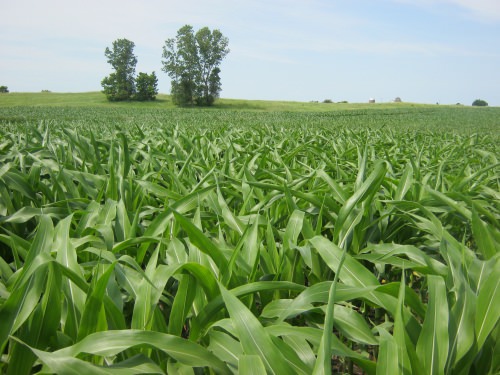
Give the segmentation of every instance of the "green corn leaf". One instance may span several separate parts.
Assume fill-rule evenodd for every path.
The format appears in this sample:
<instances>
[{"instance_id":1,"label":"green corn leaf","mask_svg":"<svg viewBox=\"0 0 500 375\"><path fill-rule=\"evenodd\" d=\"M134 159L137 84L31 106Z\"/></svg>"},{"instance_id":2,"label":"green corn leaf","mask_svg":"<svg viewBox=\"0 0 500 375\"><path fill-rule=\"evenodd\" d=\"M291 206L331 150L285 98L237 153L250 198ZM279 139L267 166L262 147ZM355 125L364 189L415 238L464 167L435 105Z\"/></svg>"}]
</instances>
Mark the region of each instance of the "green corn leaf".
<instances>
[{"instance_id":1,"label":"green corn leaf","mask_svg":"<svg viewBox=\"0 0 500 375\"><path fill-rule=\"evenodd\" d=\"M404 269L403 269L398 295L398 307L394 319L394 326L393 333L394 343L397 347L398 369L398 373L405 375L412 375L412 362L407 352L414 352L415 350L413 343L411 343L406 332L403 319L403 313L406 290ZM417 374L421 374L414 368L413 373Z\"/></svg>"},{"instance_id":2,"label":"green corn leaf","mask_svg":"<svg viewBox=\"0 0 500 375\"><path fill-rule=\"evenodd\" d=\"M176 264L180 265L188 261L188 256L186 252L184 244L178 238L173 238L169 243L166 252L166 259L168 264Z\"/></svg>"},{"instance_id":3,"label":"green corn leaf","mask_svg":"<svg viewBox=\"0 0 500 375\"><path fill-rule=\"evenodd\" d=\"M243 236L244 240L242 244L241 256L250 269L256 267L259 256L259 235L258 231L259 225L257 218L253 223L246 228ZM253 281L250 273L249 277L251 281ZM235 257L239 253L236 252ZM233 269L230 270L232 273Z\"/></svg>"},{"instance_id":4,"label":"green corn leaf","mask_svg":"<svg viewBox=\"0 0 500 375\"><path fill-rule=\"evenodd\" d=\"M11 215L0 218L0 222L15 223L25 223L34 218L40 216L45 215L49 217L60 217L66 214L67 210L63 208L54 207L42 208L38 208L25 206Z\"/></svg>"},{"instance_id":5,"label":"green corn leaf","mask_svg":"<svg viewBox=\"0 0 500 375\"><path fill-rule=\"evenodd\" d=\"M370 271L348 254L345 254L345 262L339 276L339 280L345 284L358 287L365 287L380 286L376 277ZM342 250L330 241L325 238L320 236L316 236L310 240L312 244L318 251L322 258L331 269L336 272L342 256ZM375 304L384 308L394 316L397 310L397 297L376 291L366 293L364 298ZM420 332L420 326L416 320L409 312L405 311L404 316L405 323L408 328L408 332L411 338L416 341Z\"/></svg>"},{"instance_id":6,"label":"green corn leaf","mask_svg":"<svg viewBox=\"0 0 500 375\"><path fill-rule=\"evenodd\" d=\"M474 345L475 339L475 329L474 324L476 319L475 312L475 307L477 304L477 297L473 291L468 280L469 275L464 274L464 268L462 262L450 255L447 248L446 243L441 243L441 252L446 256L449 267L449 272L453 281L454 286L452 292L454 297L450 311L449 331L450 337L450 345L448 361L446 368L447 372L454 368L459 368L464 371L471 366L471 363L467 364L464 357L473 359L468 353Z\"/></svg>"},{"instance_id":7,"label":"green corn leaf","mask_svg":"<svg viewBox=\"0 0 500 375\"><path fill-rule=\"evenodd\" d=\"M176 220L183 228L187 233L189 237L191 242L200 250L204 253L208 255L213 259L220 269L224 269L228 266L228 262L224 255L221 251L212 241L207 238L201 230L197 228L194 224L179 213L174 211L174 216Z\"/></svg>"},{"instance_id":8,"label":"green corn leaf","mask_svg":"<svg viewBox=\"0 0 500 375\"><path fill-rule=\"evenodd\" d=\"M313 305L319 303L328 303L329 299L329 293L332 281L325 281L311 286L306 289L295 298L286 300L280 299L275 299L264 307L261 316L269 318L278 317L279 322L287 319L292 318L300 314L313 308ZM379 286L374 286L362 288L341 284L339 284L336 291L335 302L342 302L362 298L371 292L376 290Z\"/></svg>"},{"instance_id":9,"label":"green corn leaf","mask_svg":"<svg viewBox=\"0 0 500 375\"><path fill-rule=\"evenodd\" d=\"M388 333L385 329L379 327L378 330L380 337L380 344L378 356L377 361L377 370L376 375L396 374L400 374L400 370L398 362L398 345L394 337Z\"/></svg>"},{"instance_id":10,"label":"green corn leaf","mask_svg":"<svg viewBox=\"0 0 500 375\"><path fill-rule=\"evenodd\" d=\"M49 267L45 292L42 297L41 302L34 311L31 317L29 324L25 324L19 338L29 341L31 346L42 348L49 346L50 340L55 341L60 323L61 313L61 297L59 287L61 283L61 272L52 262ZM15 342L10 351L10 358L7 374L30 374L36 357L27 347ZM39 279L36 281L43 281Z\"/></svg>"},{"instance_id":11,"label":"green corn leaf","mask_svg":"<svg viewBox=\"0 0 500 375\"><path fill-rule=\"evenodd\" d=\"M336 328L352 341L369 345L378 345L378 342L364 318L357 312L351 308L340 305L335 305L334 310L334 319L333 323Z\"/></svg>"},{"instance_id":12,"label":"green corn leaf","mask_svg":"<svg viewBox=\"0 0 500 375\"><path fill-rule=\"evenodd\" d=\"M276 324L265 327L266 331L267 331L274 336L284 336L295 337L306 340L316 347L319 346L324 334L324 330L322 329L307 327L292 326L285 323ZM333 332L331 335L331 351L332 355L350 358L361 367L369 374L375 374L376 365L366 357L355 351L347 347Z\"/></svg>"},{"instance_id":13,"label":"green corn leaf","mask_svg":"<svg viewBox=\"0 0 500 375\"><path fill-rule=\"evenodd\" d=\"M236 368L238 365L238 360L241 355L243 355L243 350L241 346L240 342L235 339L230 335L224 332L219 331L211 329L208 335L210 339L210 343L208 348L216 357L220 359L226 363Z\"/></svg>"},{"instance_id":14,"label":"green corn leaf","mask_svg":"<svg viewBox=\"0 0 500 375\"><path fill-rule=\"evenodd\" d=\"M54 229L52 221L49 217L44 215L40 217L40 221L36 235L31 245L25 261L25 265L21 276L16 282L13 287L16 288L26 281L31 275L33 271L33 268L37 267L43 260L36 258L41 258L40 255L47 255L50 253L53 242L53 237ZM48 257L43 258L48 260Z\"/></svg>"},{"instance_id":15,"label":"green corn leaf","mask_svg":"<svg viewBox=\"0 0 500 375\"><path fill-rule=\"evenodd\" d=\"M475 239L477 243L478 249L481 253L485 259L489 259L499 252L500 245L495 241L495 237L493 233L495 230L495 228L488 226L479 216L476 209L472 209L472 231Z\"/></svg>"},{"instance_id":16,"label":"green corn leaf","mask_svg":"<svg viewBox=\"0 0 500 375\"><path fill-rule=\"evenodd\" d=\"M121 141L121 146L119 152L119 158L121 162L120 165L120 173L122 178L126 178L128 176L130 169L131 165L130 154L127 138L123 132L119 132L118 135Z\"/></svg>"},{"instance_id":17,"label":"green corn leaf","mask_svg":"<svg viewBox=\"0 0 500 375\"><path fill-rule=\"evenodd\" d=\"M238 298L221 286L220 286L221 293L239 339L245 353L259 356L264 364L266 369L273 374L292 373L297 373L297 369L292 367L287 360L283 357L278 349L274 344L271 337L257 319Z\"/></svg>"},{"instance_id":18,"label":"green corn leaf","mask_svg":"<svg viewBox=\"0 0 500 375\"><path fill-rule=\"evenodd\" d=\"M335 272L335 276L329 291L328 302L326 307L324 325L323 330L324 330L318 350L318 354L316 362L313 369L313 375L326 374L331 366L331 340L334 321L336 290L342 269L346 260L347 251L345 248L340 255L339 260ZM315 237L312 240L319 238Z\"/></svg>"},{"instance_id":19,"label":"green corn leaf","mask_svg":"<svg viewBox=\"0 0 500 375\"><path fill-rule=\"evenodd\" d=\"M148 193L162 199L174 199L178 200L182 197L179 194L156 183L150 181L138 180L134 180L134 182L144 189Z\"/></svg>"},{"instance_id":20,"label":"green corn leaf","mask_svg":"<svg viewBox=\"0 0 500 375\"><path fill-rule=\"evenodd\" d=\"M266 369L261 359L258 355L241 355L238 360L238 374L243 375L247 375L264 374L266 373Z\"/></svg>"},{"instance_id":21,"label":"green corn leaf","mask_svg":"<svg viewBox=\"0 0 500 375\"><path fill-rule=\"evenodd\" d=\"M294 369L295 373L310 373L313 368L315 360L315 356L308 344L303 339L299 348L297 348L297 344L293 345L293 343L301 340L296 337L287 338L283 339L273 336L271 336L272 341L278 350L288 363ZM304 350L307 346L308 351L304 359ZM288 344L292 341L292 345Z\"/></svg>"},{"instance_id":22,"label":"green corn leaf","mask_svg":"<svg viewBox=\"0 0 500 375\"><path fill-rule=\"evenodd\" d=\"M474 327L474 322L476 321L475 310L475 306L477 306L477 298L468 285L464 283L457 284L456 287L457 300L451 309L449 326L450 334L450 355L447 367L451 369L459 365L460 361L464 358L473 346L475 338ZM460 366L466 367L464 362Z\"/></svg>"},{"instance_id":23,"label":"green corn leaf","mask_svg":"<svg viewBox=\"0 0 500 375\"><path fill-rule=\"evenodd\" d=\"M331 193L332 191L333 198L339 202L340 204L344 204L345 202L349 197L348 195L342 187L323 170L320 170L316 172L318 176L324 180L328 185L330 188Z\"/></svg>"},{"instance_id":24,"label":"green corn leaf","mask_svg":"<svg viewBox=\"0 0 500 375\"><path fill-rule=\"evenodd\" d=\"M486 280L479 291L477 298L476 308L475 315L476 313L475 327L478 350L480 350L488 337L500 320L500 278L497 276L500 275L500 257L497 256L494 269L492 273L488 275Z\"/></svg>"},{"instance_id":25,"label":"green corn leaf","mask_svg":"<svg viewBox=\"0 0 500 375\"><path fill-rule=\"evenodd\" d=\"M127 211L123 200L121 199L117 204L116 209L116 213L115 234L118 242L124 241L131 238L131 226Z\"/></svg>"},{"instance_id":26,"label":"green corn leaf","mask_svg":"<svg viewBox=\"0 0 500 375\"><path fill-rule=\"evenodd\" d=\"M264 291L277 291L281 290L299 292L305 290L305 286L290 282L274 281L260 281L241 285L231 290L232 294L237 297L242 297L247 295ZM201 330L203 328L211 321L224 305L224 301L220 295L210 301L198 315L193 322L194 326L191 330L190 337L193 341L198 338ZM200 278L197 279L200 283Z\"/></svg>"},{"instance_id":27,"label":"green corn leaf","mask_svg":"<svg viewBox=\"0 0 500 375\"><path fill-rule=\"evenodd\" d=\"M360 149L359 145L357 148L358 171L355 182L354 183L354 188L355 190L359 190L362 184L365 179L365 176L367 168L367 160L368 146L366 143L364 147L362 155Z\"/></svg>"},{"instance_id":28,"label":"green corn leaf","mask_svg":"<svg viewBox=\"0 0 500 375\"><path fill-rule=\"evenodd\" d=\"M158 261L159 247L157 247L150 258L144 274L141 269L139 273L144 276L138 281L134 282L131 286L136 290L134 294L135 298L134 309L131 322L131 328L138 329L150 329L152 323L151 321L157 304L161 297L163 291L167 282L172 275L175 269L162 265L157 265Z\"/></svg>"},{"instance_id":29,"label":"green corn leaf","mask_svg":"<svg viewBox=\"0 0 500 375\"><path fill-rule=\"evenodd\" d=\"M448 326L442 322L448 322L449 315L445 284L443 278L439 276L428 275L429 295L429 301L427 313L423 325L421 334L416 347L417 354L425 369L426 373L439 374L444 374L446 362L448 355L449 343Z\"/></svg>"},{"instance_id":30,"label":"green corn leaf","mask_svg":"<svg viewBox=\"0 0 500 375\"><path fill-rule=\"evenodd\" d=\"M217 197L218 203L220 207L222 217L223 217L224 221L230 228L234 230L241 235L242 235L245 229L243 224L241 222L232 212L229 208L226 202L221 193L220 189L217 189Z\"/></svg>"},{"instance_id":31,"label":"green corn leaf","mask_svg":"<svg viewBox=\"0 0 500 375\"><path fill-rule=\"evenodd\" d=\"M304 217L305 215L303 211L298 210L294 210L291 215L288 222L284 235L283 240L283 244L285 251L292 248L292 247L297 245L297 240L303 226Z\"/></svg>"},{"instance_id":32,"label":"green corn leaf","mask_svg":"<svg viewBox=\"0 0 500 375\"><path fill-rule=\"evenodd\" d=\"M78 331L78 340L80 340L92 333L101 330L106 329L107 325L104 313L103 299L109 279L113 273L116 262L112 264L108 266L106 270L98 280L90 293L87 297L87 301L86 301Z\"/></svg>"},{"instance_id":33,"label":"green corn leaf","mask_svg":"<svg viewBox=\"0 0 500 375\"><path fill-rule=\"evenodd\" d=\"M339 278L344 284L360 287L364 287L374 285L380 285L377 279L370 271L348 254L346 254L345 263L340 272ZM332 270L336 271L340 262L342 256L343 250L327 239L321 236L317 236L309 240L324 260Z\"/></svg>"},{"instance_id":34,"label":"green corn leaf","mask_svg":"<svg viewBox=\"0 0 500 375\"><path fill-rule=\"evenodd\" d=\"M368 177L359 187L349 199L345 202L340 211L336 223L335 221L334 241L342 245L351 231L345 229L351 227L351 224L348 219L355 217L355 207L357 204L366 200L370 201L372 197L376 194L386 174L386 164L380 161L376 163L372 172Z\"/></svg>"},{"instance_id":35,"label":"green corn leaf","mask_svg":"<svg viewBox=\"0 0 500 375\"><path fill-rule=\"evenodd\" d=\"M120 242L114 244L111 250L114 253L122 253L126 250L132 248L136 253L136 245L151 244L158 243L162 242L162 239L158 237L141 236L141 237L130 238Z\"/></svg>"},{"instance_id":36,"label":"green corn leaf","mask_svg":"<svg viewBox=\"0 0 500 375\"><path fill-rule=\"evenodd\" d=\"M40 296L43 290L43 278L37 277L37 273L29 278L29 280L21 286L12 291L10 295L0 308L0 318L2 322L0 326L0 349L3 349L7 343L8 337L10 334L14 334L19 328L29 317L38 304ZM44 272L45 267L39 268L39 272Z\"/></svg>"},{"instance_id":37,"label":"green corn leaf","mask_svg":"<svg viewBox=\"0 0 500 375\"><path fill-rule=\"evenodd\" d=\"M225 364L204 348L192 342L175 336L157 332L137 330L118 330L114 331L106 331L90 334L74 345L52 352L46 352L30 348L53 372L73 374L89 371L89 373L120 374L119 370L111 373L109 368L100 368L75 358L80 353L85 353L102 356L113 356L132 347L154 347L164 352L178 361L184 364L195 367L210 367L222 374L230 374L229 370Z\"/></svg>"},{"instance_id":38,"label":"green corn leaf","mask_svg":"<svg viewBox=\"0 0 500 375\"><path fill-rule=\"evenodd\" d=\"M447 196L447 195L431 188L425 184L424 188L433 198L440 203L452 209L457 212L468 220L472 220L472 214L470 210L463 205Z\"/></svg>"},{"instance_id":39,"label":"green corn leaf","mask_svg":"<svg viewBox=\"0 0 500 375\"><path fill-rule=\"evenodd\" d=\"M3 175L13 167L12 163L8 162L10 163L6 163L1 167L0 168L0 177L1 179Z\"/></svg>"},{"instance_id":40,"label":"green corn leaf","mask_svg":"<svg viewBox=\"0 0 500 375\"><path fill-rule=\"evenodd\" d=\"M20 275L13 284L11 289L11 293L7 300L0 307L0 319L2 323L0 326L0 349L3 349L7 341L8 335L13 334L28 318L37 305L44 286L43 280L47 271L47 263L51 261L49 254L53 241L53 227L51 219L46 216L41 216L37 233L31 245L27 255L25 264Z\"/></svg>"},{"instance_id":41,"label":"green corn leaf","mask_svg":"<svg viewBox=\"0 0 500 375\"><path fill-rule=\"evenodd\" d=\"M151 374L163 374L163 370L155 363L150 359L141 354L139 354L127 359L120 362L114 363L107 368L115 373L122 375Z\"/></svg>"},{"instance_id":42,"label":"green corn leaf","mask_svg":"<svg viewBox=\"0 0 500 375\"><path fill-rule=\"evenodd\" d=\"M390 263L396 266L410 268L409 258L413 263L412 269L422 273L429 273L438 274L443 276L447 275L448 269L445 264L435 259L416 247L411 245L406 245L383 243L385 244L377 244L369 245L363 250L362 254L357 255L355 259L363 259L382 264Z\"/></svg>"},{"instance_id":43,"label":"green corn leaf","mask_svg":"<svg viewBox=\"0 0 500 375\"><path fill-rule=\"evenodd\" d=\"M421 300L420 296L410 287L406 286L404 296L404 301L405 305L412 309L416 314L422 318L425 318L427 307ZM385 293L393 296L398 297L401 288L400 283L388 283L380 286L376 288L377 292Z\"/></svg>"},{"instance_id":44,"label":"green corn leaf","mask_svg":"<svg viewBox=\"0 0 500 375\"><path fill-rule=\"evenodd\" d=\"M11 170L4 173L1 178L10 189L15 190L19 192L24 196L32 201L36 201L36 196L34 191L32 187L24 176L16 171Z\"/></svg>"},{"instance_id":45,"label":"green corn leaf","mask_svg":"<svg viewBox=\"0 0 500 375\"><path fill-rule=\"evenodd\" d=\"M281 345L286 345L295 352L301 361L311 370L313 369L316 359L316 354L315 350L311 347L310 343L304 338L295 336L284 336L281 341L277 339L273 340L278 347ZM286 355L285 351L280 348L285 354Z\"/></svg>"},{"instance_id":46,"label":"green corn leaf","mask_svg":"<svg viewBox=\"0 0 500 375\"><path fill-rule=\"evenodd\" d=\"M196 280L189 274L181 275L177 292L172 307L169 318L168 333L178 336L182 336L181 335L185 320L190 310L195 297L196 285Z\"/></svg>"},{"instance_id":47,"label":"green corn leaf","mask_svg":"<svg viewBox=\"0 0 500 375\"><path fill-rule=\"evenodd\" d=\"M164 233L167 228L171 223L173 216L172 210L174 210L181 214L185 213L197 207L199 203L205 199L205 197L214 189L213 185L199 190L196 190L174 203L171 207L172 208L167 210L154 219L144 233L144 236L149 237L156 237ZM142 244L137 255L137 262L141 264L149 246L148 244Z\"/></svg>"},{"instance_id":48,"label":"green corn leaf","mask_svg":"<svg viewBox=\"0 0 500 375\"><path fill-rule=\"evenodd\" d=\"M214 300L219 294L219 290L217 282L212 272L206 267L198 263L185 263L179 266L177 265L170 268L168 272L172 272L172 274L187 273L191 274L197 281L198 285L202 287L203 290L209 301ZM166 272L159 269L158 272Z\"/></svg>"},{"instance_id":49,"label":"green corn leaf","mask_svg":"<svg viewBox=\"0 0 500 375\"><path fill-rule=\"evenodd\" d=\"M394 198L395 201L403 200L406 194L414 182L413 177L413 168L411 163L408 163L399 181L396 192Z\"/></svg>"}]
</instances>

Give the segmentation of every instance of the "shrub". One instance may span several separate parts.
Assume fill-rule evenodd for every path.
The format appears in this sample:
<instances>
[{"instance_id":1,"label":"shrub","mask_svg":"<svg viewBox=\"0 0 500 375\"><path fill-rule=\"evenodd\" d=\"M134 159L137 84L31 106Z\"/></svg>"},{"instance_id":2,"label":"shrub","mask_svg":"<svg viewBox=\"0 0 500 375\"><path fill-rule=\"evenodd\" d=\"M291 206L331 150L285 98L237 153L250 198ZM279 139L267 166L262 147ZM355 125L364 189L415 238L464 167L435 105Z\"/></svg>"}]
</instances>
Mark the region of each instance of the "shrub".
<instances>
[{"instance_id":1,"label":"shrub","mask_svg":"<svg viewBox=\"0 0 500 375\"><path fill-rule=\"evenodd\" d=\"M122 101L130 99L135 90L134 83L133 81L120 79L119 75L115 73L111 73L110 75L104 78L101 82L103 89L102 91L106 96L109 101Z\"/></svg>"},{"instance_id":2,"label":"shrub","mask_svg":"<svg viewBox=\"0 0 500 375\"><path fill-rule=\"evenodd\" d=\"M135 100L140 101L150 101L155 100L158 93L157 85L158 81L154 71L150 76L146 73L140 72L135 80L136 88Z\"/></svg>"}]
</instances>

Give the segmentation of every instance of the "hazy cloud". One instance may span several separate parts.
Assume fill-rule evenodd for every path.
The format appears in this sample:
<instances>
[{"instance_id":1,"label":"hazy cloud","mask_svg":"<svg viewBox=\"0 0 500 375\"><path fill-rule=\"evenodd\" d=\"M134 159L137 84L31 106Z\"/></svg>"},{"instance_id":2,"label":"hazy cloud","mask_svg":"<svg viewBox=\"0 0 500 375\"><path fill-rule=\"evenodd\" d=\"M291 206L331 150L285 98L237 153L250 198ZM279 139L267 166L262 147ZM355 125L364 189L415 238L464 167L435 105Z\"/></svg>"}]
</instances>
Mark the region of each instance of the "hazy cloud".
<instances>
[{"instance_id":1,"label":"hazy cloud","mask_svg":"<svg viewBox=\"0 0 500 375\"><path fill-rule=\"evenodd\" d=\"M447 0L450 2L458 5L470 10L477 15L484 19L500 21L500 2L497 0Z\"/></svg>"},{"instance_id":2,"label":"hazy cloud","mask_svg":"<svg viewBox=\"0 0 500 375\"><path fill-rule=\"evenodd\" d=\"M392 1L403 3L409 3L413 5L420 6L447 5L452 5L457 6L468 12L473 17L484 21L495 22L500 22L500 1L496 0L394 0Z\"/></svg>"}]
</instances>

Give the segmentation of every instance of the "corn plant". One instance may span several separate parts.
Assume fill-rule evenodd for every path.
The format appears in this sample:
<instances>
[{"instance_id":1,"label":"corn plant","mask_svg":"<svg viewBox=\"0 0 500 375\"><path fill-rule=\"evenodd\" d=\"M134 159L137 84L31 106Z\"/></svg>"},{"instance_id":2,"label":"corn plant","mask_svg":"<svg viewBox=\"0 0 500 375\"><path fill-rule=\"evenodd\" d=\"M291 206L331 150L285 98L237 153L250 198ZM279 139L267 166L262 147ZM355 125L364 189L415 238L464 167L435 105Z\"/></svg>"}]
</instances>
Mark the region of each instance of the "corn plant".
<instances>
[{"instance_id":1,"label":"corn plant","mask_svg":"<svg viewBox=\"0 0 500 375\"><path fill-rule=\"evenodd\" d=\"M139 373L304 374L354 373L379 374L493 374L500 371L500 223L498 124L488 121L482 134L448 128L450 116L412 110L393 113L363 111L326 114L312 114L171 110L167 112L132 110L121 115L103 110L75 109L68 120L63 109L6 109L0 137L0 323L1 369L6 374L57 373L135 374ZM29 118L19 127L19 115L49 117L33 124ZM422 125L430 121L446 130L438 131Z\"/></svg>"}]
</instances>

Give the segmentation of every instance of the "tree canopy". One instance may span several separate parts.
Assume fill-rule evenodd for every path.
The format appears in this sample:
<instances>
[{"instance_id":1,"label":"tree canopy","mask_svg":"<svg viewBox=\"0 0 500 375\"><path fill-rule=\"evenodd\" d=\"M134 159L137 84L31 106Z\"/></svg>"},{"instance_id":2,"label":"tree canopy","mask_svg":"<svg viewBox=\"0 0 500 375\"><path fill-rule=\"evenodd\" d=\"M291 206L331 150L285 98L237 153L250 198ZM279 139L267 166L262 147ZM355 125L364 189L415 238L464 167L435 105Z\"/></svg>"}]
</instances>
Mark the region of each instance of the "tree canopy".
<instances>
[{"instance_id":1,"label":"tree canopy","mask_svg":"<svg viewBox=\"0 0 500 375\"><path fill-rule=\"evenodd\" d=\"M163 71L167 73L171 79L171 92L174 103L181 105L192 105L207 106L212 105L221 92L220 65L225 56L229 53L228 40L218 29L212 31L206 26L195 33L193 27L187 24L179 29L175 38L167 39L163 48Z\"/></svg>"}]
</instances>

